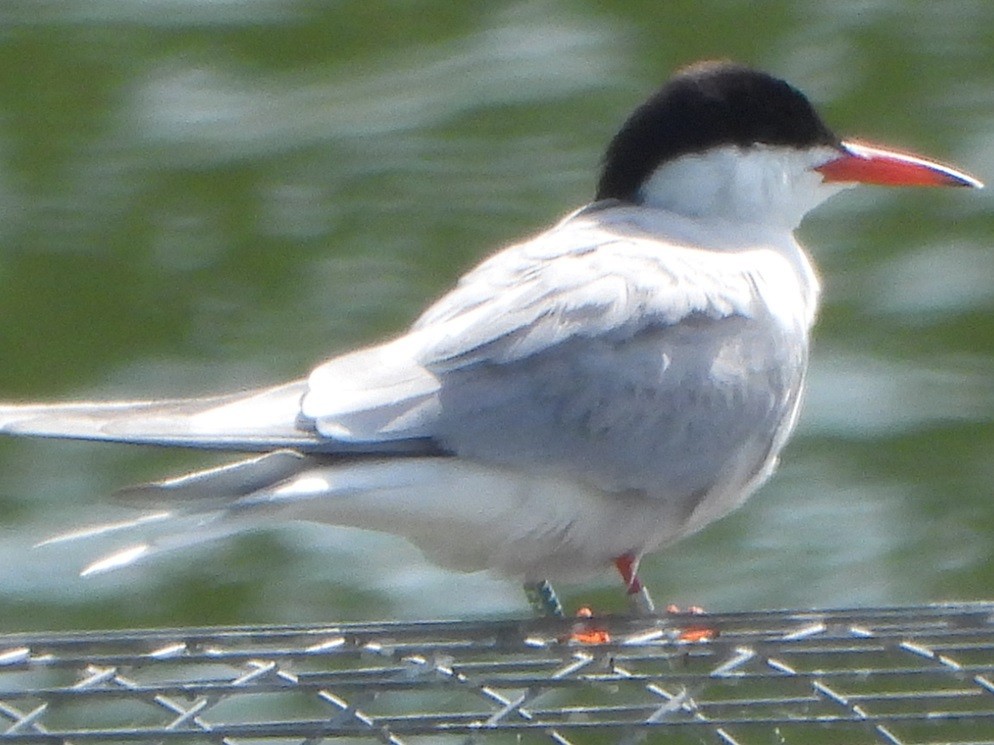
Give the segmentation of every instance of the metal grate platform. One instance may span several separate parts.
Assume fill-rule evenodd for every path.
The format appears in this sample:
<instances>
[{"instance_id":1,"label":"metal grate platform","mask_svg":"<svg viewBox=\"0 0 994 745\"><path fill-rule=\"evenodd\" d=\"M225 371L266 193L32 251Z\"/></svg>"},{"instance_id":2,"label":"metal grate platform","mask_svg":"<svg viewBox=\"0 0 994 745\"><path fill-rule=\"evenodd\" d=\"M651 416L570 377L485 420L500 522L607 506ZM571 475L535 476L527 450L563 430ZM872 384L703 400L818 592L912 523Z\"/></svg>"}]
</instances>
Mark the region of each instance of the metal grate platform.
<instances>
[{"instance_id":1,"label":"metal grate platform","mask_svg":"<svg viewBox=\"0 0 994 745\"><path fill-rule=\"evenodd\" d=\"M791 743L977 743L994 741L994 603L909 608L597 619L591 622L533 621L352 624L320 626L211 628L0 636L0 743L408 743L638 743ZM579 641L582 632L607 633L611 639Z\"/></svg>"}]
</instances>

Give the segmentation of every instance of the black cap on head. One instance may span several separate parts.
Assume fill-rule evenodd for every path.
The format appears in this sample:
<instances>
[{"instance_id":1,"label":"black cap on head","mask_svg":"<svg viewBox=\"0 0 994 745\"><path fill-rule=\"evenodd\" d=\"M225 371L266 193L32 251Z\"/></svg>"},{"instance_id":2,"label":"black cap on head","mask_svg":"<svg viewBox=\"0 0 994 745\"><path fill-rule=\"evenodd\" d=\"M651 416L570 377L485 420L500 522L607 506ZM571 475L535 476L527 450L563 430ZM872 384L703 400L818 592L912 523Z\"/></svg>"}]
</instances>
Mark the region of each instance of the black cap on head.
<instances>
[{"instance_id":1,"label":"black cap on head","mask_svg":"<svg viewBox=\"0 0 994 745\"><path fill-rule=\"evenodd\" d=\"M759 144L806 148L819 145L837 147L840 141L824 123L805 96L786 82L770 75L727 61L704 61L683 68L632 114L611 142L607 150L597 192L597 199L614 198L633 202L646 178L662 163L685 154L699 152L721 145L749 146Z\"/></svg>"}]
</instances>

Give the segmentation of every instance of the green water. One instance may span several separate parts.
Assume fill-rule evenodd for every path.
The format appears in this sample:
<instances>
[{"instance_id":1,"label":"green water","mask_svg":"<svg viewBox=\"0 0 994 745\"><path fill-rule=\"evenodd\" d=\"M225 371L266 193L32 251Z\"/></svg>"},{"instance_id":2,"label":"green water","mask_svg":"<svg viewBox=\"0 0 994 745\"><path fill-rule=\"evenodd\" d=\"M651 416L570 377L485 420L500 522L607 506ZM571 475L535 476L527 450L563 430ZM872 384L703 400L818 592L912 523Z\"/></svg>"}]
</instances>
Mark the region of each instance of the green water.
<instances>
[{"instance_id":1,"label":"green water","mask_svg":"<svg viewBox=\"0 0 994 745\"><path fill-rule=\"evenodd\" d=\"M390 335L491 249L542 228L590 197L601 149L630 108L680 64L707 56L729 56L785 75L813 96L838 132L915 149L958 164L989 182L994 174L994 4L987 2L583 2L579 0L350 2L161 0L4 0L0 14L0 398L19 399L189 394L235 389L296 377L329 354ZM660 600L724 610L793 606L867 605L994 597L994 231L989 192L864 190L839 196L802 226L827 286L805 412L778 476L741 511L643 564L644 578ZM117 543L107 540L32 549L32 543L65 529L129 515L106 497L120 486L219 461L216 456L83 444L1 441L0 446L0 630L153 625L515 615L527 612L520 589L510 581L438 571L398 538L315 526L283 526L220 544L183 550L141 567L81 581L78 568ZM613 576L568 591L565 599L609 610L622 607Z\"/></svg>"}]
</instances>

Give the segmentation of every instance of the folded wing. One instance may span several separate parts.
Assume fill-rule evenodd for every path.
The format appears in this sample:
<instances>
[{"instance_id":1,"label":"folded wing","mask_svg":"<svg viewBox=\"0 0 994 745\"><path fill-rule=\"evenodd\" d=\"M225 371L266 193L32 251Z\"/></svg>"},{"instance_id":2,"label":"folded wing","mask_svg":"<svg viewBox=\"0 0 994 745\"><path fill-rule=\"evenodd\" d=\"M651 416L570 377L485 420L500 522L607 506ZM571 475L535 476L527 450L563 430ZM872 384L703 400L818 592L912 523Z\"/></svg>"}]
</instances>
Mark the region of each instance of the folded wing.
<instances>
[{"instance_id":1,"label":"folded wing","mask_svg":"<svg viewBox=\"0 0 994 745\"><path fill-rule=\"evenodd\" d=\"M551 349L573 354L573 345L591 341L600 351L619 349L648 330L676 329L689 322L751 316L757 298L749 274L730 270L728 258L678 245L660 247L658 232L651 236L612 214L626 215L626 211L593 207L569 218L532 240L504 250L467 274L456 288L426 311L407 334L387 343L336 357L315 369L309 378L270 388L207 398L142 401L0 405L0 433L260 452L289 448L308 452L418 455L460 451L444 409L446 387L456 378L471 385L460 388L493 399L480 405L496 405L509 397L528 407L511 380L493 381L491 372L535 360L548 366ZM472 416L472 407L461 400L448 416ZM557 371L534 367L533 373L551 374ZM619 366L633 362L620 353ZM602 354L594 364L611 364ZM495 382L491 391L482 383Z\"/></svg>"},{"instance_id":2,"label":"folded wing","mask_svg":"<svg viewBox=\"0 0 994 745\"><path fill-rule=\"evenodd\" d=\"M271 388L214 397L139 401L79 402L60 404L0 404L0 432L13 435L113 441L143 444L180 446L248 451L265 451L280 447L314 448L320 444L321 437L298 424L300 400L306 390L306 381L297 381Z\"/></svg>"},{"instance_id":3,"label":"folded wing","mask_svg":"<svg viewBox=\"0 0 994 745\"><path fill-rule=\"evenodd\" d=\"M644 335L708 321L750 317L757 312L755 286L747 271L729 271L730 258L678 245L666 246L624 223L619 229L598 213L586 218L582 212L534 239L502 251L465 276L458 286L426 311L406 335L388 343L332 359L311 373L301 412L322 436L356 444L438 437L452 430L445 421L453 416L473 416L471 403L443 411L455 381L468 382L480 408L499 406L509 398L519 399L514 376L524 381L530 374L567 375L576 370L575 355L597 354L590 364L604 364L599 374L624 376L634 359L624 353L628 345L637 346ZM442 445L459 453L458 442Z\"/></svg>"}]
</instances>

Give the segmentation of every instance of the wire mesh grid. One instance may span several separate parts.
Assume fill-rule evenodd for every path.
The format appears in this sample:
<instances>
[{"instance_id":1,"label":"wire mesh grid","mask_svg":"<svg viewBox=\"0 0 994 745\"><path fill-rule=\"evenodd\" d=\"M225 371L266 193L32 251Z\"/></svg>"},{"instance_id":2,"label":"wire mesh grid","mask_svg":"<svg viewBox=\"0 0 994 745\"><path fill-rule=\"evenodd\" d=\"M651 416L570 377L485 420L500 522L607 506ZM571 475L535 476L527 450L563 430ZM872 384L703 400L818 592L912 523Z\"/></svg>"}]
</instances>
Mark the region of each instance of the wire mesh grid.
<instances>
[{"instance_id":1,"label":"wire mesh grid","mask_svg":"<svg viewBox=\"0 0 994 745\"><path fill-rule=\"evenodd\" d=\"M994 742L994 603L822 612L769 612L575 620L350 624L319 626L249 627L0 635L0 742L23 743L392 743L635 743L665 739L670 743L891 743L975 743Z\"/></svg>"}]
</instances>

